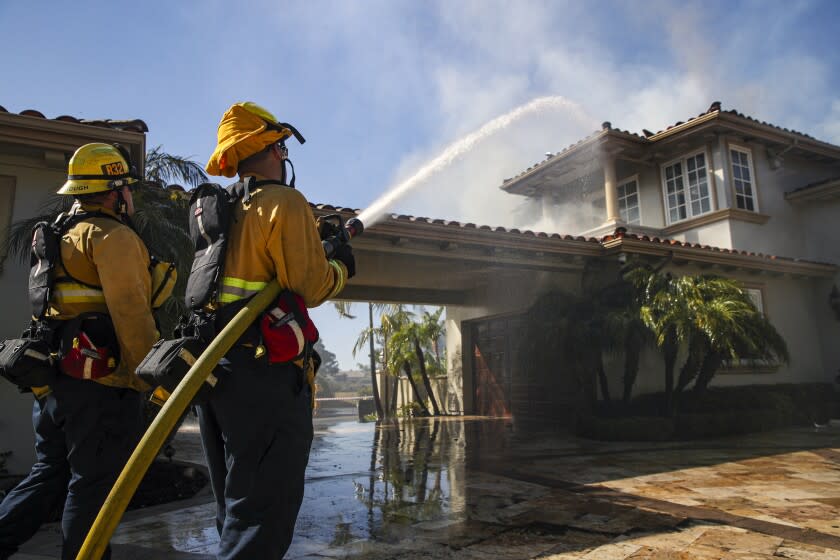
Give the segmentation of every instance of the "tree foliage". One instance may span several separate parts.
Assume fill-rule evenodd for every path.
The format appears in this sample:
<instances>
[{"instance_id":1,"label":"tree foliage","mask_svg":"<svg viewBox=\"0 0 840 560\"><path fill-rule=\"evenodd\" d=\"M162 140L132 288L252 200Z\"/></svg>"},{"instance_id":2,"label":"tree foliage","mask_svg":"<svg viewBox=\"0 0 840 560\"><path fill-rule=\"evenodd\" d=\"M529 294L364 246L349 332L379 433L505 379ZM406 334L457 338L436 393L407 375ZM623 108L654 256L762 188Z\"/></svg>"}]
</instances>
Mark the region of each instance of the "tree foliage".
<instances>
[{"instance_id":1,"label":"tree foliage","mask_svg":"<svg viewBox=\"0 0 840 560\"><path fill-rule=\"evenodd\" d=\"M314 346L314 350L321 356L321 365L319 369L319 375L327 375L339 373L340 368L335 354L325 348L324 344L322 339L319 339Z\"/></svg>"},{"instance_id":2,"label":"tree foliage","mask_svg":"<svg viewBox=\"0 0 840 560\"><path fill-rule=\"evenodd\" d=\"M155 182L163 186L178 182L194 187L209 180L202 166L188 157L177 156L163 151L162 146L158 145L146 152L144 171L146 181Z\"/></svg>"},{"instance_id":3,"label":"tree foliage","mask_svg":"<svg viewBox=\"0 0 840 560\"><path fill-rule=\"evenodd\" d=\"M678 395L693 382L695 391L701 392L706 389L717 371L726 360L769 361L789 362L789 354L784 340L772 324L754 305L748 295L737 281L712 275L682 276L677 277L645 267L639 267L627 273L627 278L637 290L640 316L644 324L653 334L665 361L665 386L666 406L670 415L674 412ZM686 358L680 370L678 379L674 380L676 359L680 348L686 349Z\"/></svg>"},{"instance_id":4,"label":"tree foliage","mask_svg":"<svg viewBox=\"0 0 840 560\"><path fill-rule=\"evenodd\" d=\"M439 343L443 334L443 323L441 319L443 307L432 312L422 309L419 317L404 304L373 304L373 308L380 313L379 327L374 327L372 323L360 333L353 349L353 354L367 349L372 337L379 349L375 354L378 368L395 380L401 375L405 375L411 387L418 408L424 415L430 413L417 383L422 382L426 396L429 400L436 415L442 412L432 388L430 376L439 374L445 370L445 354ZM341 315L351 317L351 307L345 303L335 305ZM394 409L395 397L392 402L383 403L383 416L389 416Z\"/></svg>"},{"instance_id":5,"label":"tree foliage","mask_svg":"<svg viewBox=\"0 0 840 560\"><path fill-rule=\"evenodd\" d=\"M609 402L610 398L603 362L604 356L610 354L623 355L623 382L622 401L629 402L638 372L641 352L651 342L661 351L664 376L665 414L675 414L680 394L691 387L697 392L703 392L721 367L728 362L787 362L789 357L785 341L765 316L757 310L748 295L737 281L710 275L677 276L646 265L634 265L625 270L619 280L602 285L586 285L582 295L559 291L542 295L529 311L529 321L522 339L520 363L529 363L531 367L547 367L551 364L574 379L591 405L597 401L596 387L600 386L601 400ZM685 355L685 362L678 364L679 355Z\"/></svg>"}]
</instances>

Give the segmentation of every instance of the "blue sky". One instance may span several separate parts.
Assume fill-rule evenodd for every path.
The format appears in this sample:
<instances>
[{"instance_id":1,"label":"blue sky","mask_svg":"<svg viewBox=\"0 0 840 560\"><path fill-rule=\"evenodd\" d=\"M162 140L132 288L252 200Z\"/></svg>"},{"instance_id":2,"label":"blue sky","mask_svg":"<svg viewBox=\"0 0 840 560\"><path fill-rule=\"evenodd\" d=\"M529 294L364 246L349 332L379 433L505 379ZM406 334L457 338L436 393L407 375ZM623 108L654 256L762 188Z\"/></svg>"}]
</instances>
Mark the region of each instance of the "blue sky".
<instances>
[{"instance_id":1,"label":"blue sky","mask_svg":"<svg viewBox=\"0 0 840 560\"><path fill-rule=\"evenodd\" d=\"M595 130L605 120L627 131L657 130L706 110L714 99L754 117L840 144L840 3L833 1L548 1L449 0L414 2L392 0L283 2L259 1L32 2L1 0L0 33L3 45L3 76L0 80L0 105L13 112L36 108L50 118L65 114L86 118L142 118L149 125L148 144L205 162L215 143L215 130L222 112L233 102L252 99L299 128L307 139L305 146L290 145L300 188L312 202L363 208L449 144L497 116L540 96L564 96L575 108L522 119L422 185L393 209L398 212L512 226L516 201L496 188L505 179ZM324 340L345 368L358 362L349 354L359 323L339 323L328 309L316 313Z\"/></svg>"}]
</instances>

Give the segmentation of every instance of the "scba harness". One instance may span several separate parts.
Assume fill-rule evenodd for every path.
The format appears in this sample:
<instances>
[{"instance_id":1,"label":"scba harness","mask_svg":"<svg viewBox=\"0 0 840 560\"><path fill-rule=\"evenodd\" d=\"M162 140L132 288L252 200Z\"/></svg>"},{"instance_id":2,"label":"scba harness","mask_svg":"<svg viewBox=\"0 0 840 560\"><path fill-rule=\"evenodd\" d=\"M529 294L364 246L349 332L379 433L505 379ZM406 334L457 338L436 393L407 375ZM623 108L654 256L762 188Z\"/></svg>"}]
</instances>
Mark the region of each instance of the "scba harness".
<instances>
[{"instance_id":1,"label":"scba harness","mask_svg":"<svg viewBox=\"0 0 840 560\"><path fill-rule=\"evenodd\" d=\"M157 391L157 401L165 400L183 378L206 347L255 293L248 282L223 278L225 254L236 203L249 203L254 190L264 185L281 183L272 180L258 181L253 176L224 188L214 183L202 183L193 192L190 202L190 232L196 251L186 289L185 302L190 311L176 330L176 339L158 341L135 372L150 385L164 389ZM237 344L252 347L256 358L266 357L269 363L287 363L302 359L306 362L311 357L317 366L321 361L312 348L319 337L318 330L310 319L302 297L285 289L274 303L240 338ZM217 382L220 368L208 376L192 403L204 402Z\"/></svg>"},{"instance_id":2,"label":"scba harness","mask_svg":"<svg viewBox=\"0 0 840 560\"><path fill-rule=\"evenodd\" d=\"M29 281L29 295L33 319L20 338L3 341L0 345L0 374L23 390L50 385L58 372L80 379L98 379L114 373L120 361L119 346L111 317L105 313L84 312L71 319L60 320L47 317L50 299L57 294L68 299L86 298L105 302L101 286L82 281L72 275L61 259L61 238L77 224L91 218L104 218L122 223L118 218L101 212L88 212L75 206L69 213L62 213L52 222L42 221L33 226ZM152 257L150 267L153 290L153 307L159 307L171 292L176 278L174 265ZM62 274L57 276L58 264Z\"/></svg>"}]
</instances>

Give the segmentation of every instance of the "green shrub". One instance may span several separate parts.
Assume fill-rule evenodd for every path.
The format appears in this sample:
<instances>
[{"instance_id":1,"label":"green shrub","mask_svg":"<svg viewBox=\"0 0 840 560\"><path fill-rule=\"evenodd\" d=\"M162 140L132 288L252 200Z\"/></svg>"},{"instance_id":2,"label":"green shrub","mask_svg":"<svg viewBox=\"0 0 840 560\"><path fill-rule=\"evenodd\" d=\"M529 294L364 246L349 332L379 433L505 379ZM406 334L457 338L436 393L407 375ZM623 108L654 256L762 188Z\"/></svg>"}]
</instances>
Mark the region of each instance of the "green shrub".
<instances>
[{"instance_id":1,"label":"green shrub","mask_svg":"<svg viewBox=\"0 0 840 560\"><path fill-rule=\"evenodd\" d=\"M582 437L599 440L610 441L668 441L674 434L674 423L671 419L659 416L634 416L606 418L592 415L579 417L577 425L577 434Z\"/></svg>"},{"instance_id":2,"label":"green shrub","mask_svg":"<svg viewBox=\"0 0 840 560\"><path fill-rule=\"evenodd\" d=\"M662 415L664 399L663 393L640 395L629 403L617 403L611 406L601 403L595 414L582 417L578 424L577 435L594 439L628 441L662 441L668 439L692 439L723 436L764 431L795 425L806 425L826 422L838 407L837 398L830 383L755 385L730 387L714 387L698 395L690 391L680 394L677 403L677 413L672 420Z\"/></svg>"}]
</instances>

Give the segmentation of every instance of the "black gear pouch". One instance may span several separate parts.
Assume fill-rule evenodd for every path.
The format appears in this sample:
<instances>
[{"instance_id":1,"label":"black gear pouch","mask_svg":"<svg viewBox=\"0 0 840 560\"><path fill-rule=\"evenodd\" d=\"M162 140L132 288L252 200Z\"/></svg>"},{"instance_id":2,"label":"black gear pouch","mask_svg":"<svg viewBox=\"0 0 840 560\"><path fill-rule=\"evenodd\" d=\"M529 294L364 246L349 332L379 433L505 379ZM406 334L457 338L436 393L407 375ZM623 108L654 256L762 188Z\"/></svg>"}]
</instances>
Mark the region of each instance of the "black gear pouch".
<instances>
[{"instance_id":1,"label":"black gear pouch","mask_svg":"<svg viewBox=\"0 0 840 560\"><path fill-rule=\"evenodd\" d=\"M27 390L31 387L39 387L51 384L57 375L57 369L54 355L51 350L52 330L43 324L35 323L20 338L4 340L0 344L0 375L23 390Z\"/></svg>"},{"instance_id":2,"label":"black gear pouch","mask_svg":"<svg viewBox=\"0 0 840 560\"><path fill-rule=\"evenodd\" d=\"M182 337L172 340L158 340L137 368L135 373L144 381L151 386L156 388L151 399L158 404L162 404L171 394L186 375L207 346L199 337ZM194 405L206 402L212 389L218 382L217 374L222 370L217 366L209 375L191 402Z\"/></svg>"}]
</instances>

